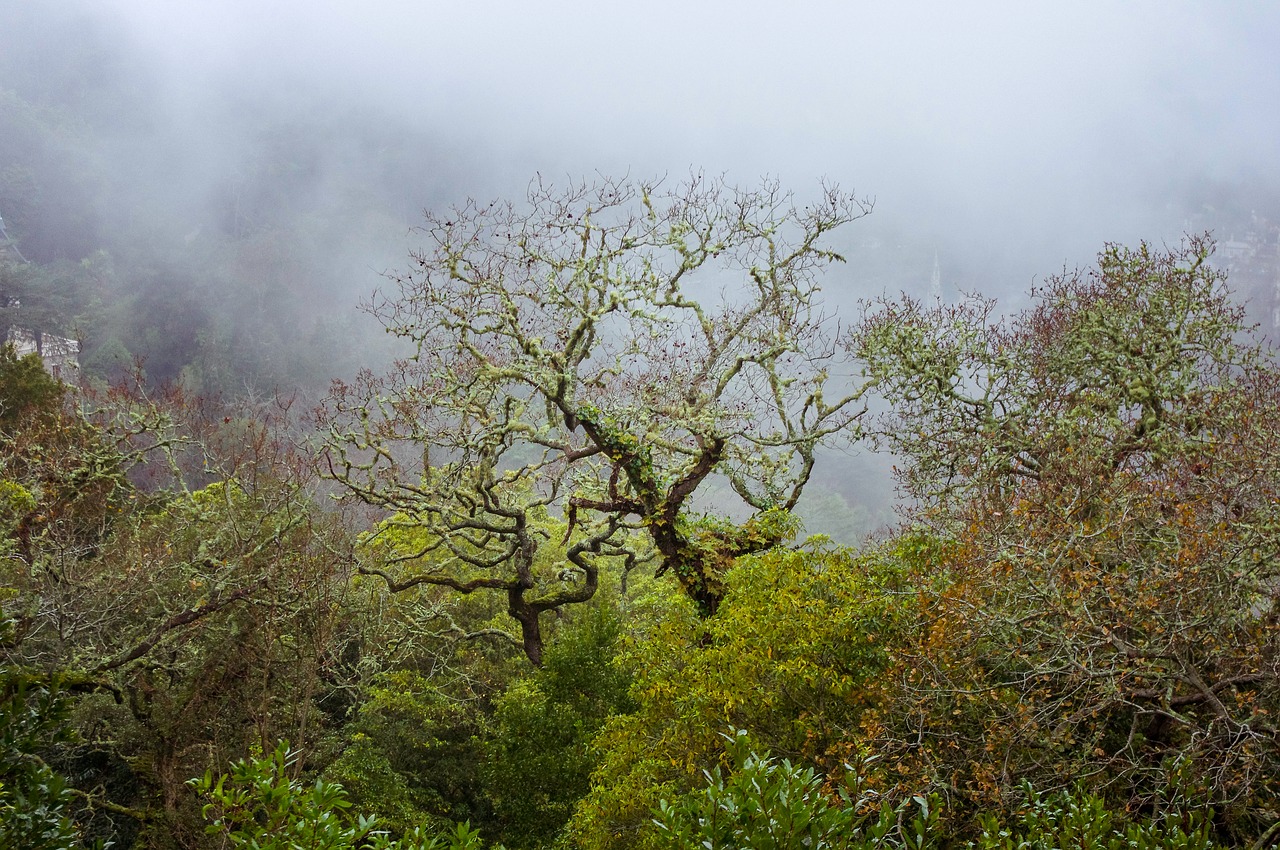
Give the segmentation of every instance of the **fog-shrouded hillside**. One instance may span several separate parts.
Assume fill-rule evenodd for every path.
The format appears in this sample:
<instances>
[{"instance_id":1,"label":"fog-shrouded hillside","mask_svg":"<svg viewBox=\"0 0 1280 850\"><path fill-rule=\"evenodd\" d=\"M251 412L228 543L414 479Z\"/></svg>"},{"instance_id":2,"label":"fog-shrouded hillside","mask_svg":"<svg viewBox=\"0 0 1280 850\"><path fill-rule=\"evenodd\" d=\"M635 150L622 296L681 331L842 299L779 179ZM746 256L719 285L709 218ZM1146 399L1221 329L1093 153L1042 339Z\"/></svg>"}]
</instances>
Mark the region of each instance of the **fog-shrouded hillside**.
<instances>
[{"instance_id":1,"label":"fog-shrouded hillside","mask_svg":"<svg viewBox=\"0 0 1280 850\"><path fill-rule=\"evenodd\" d=\"M357 305L408 259L422 211L474 197L519 197L535 172L553 180L595 174L684 175L694 168L749 184L768 173L803 195L825 178L876 199L875 213L837 235L847 262L828 273L823 294L836 310L852 313L861 298L902 291L952 300L969 291L1020 297L1036 279L1088 262L1105 241L1175 241L1186 231L1212 230L1233 245L1230 262L1262 323L1275 324L1275 239L1280 210L1276 115L1266 106L1280 87L1280 71L1270 57L1280 23L1276 10L1189 3L1032 9L997 3L963 10L939 3L899 12L825 2L794 11L764 4L654 7L625 14L568 2L534 8L378 2L356 12L300 3L194 2L166 8L133 0L69 2L0 2L0 216L25 260L4 266L5 326L24 322L81 340L86 376L110 380L141 364L147 378L225 397L276 391L318 393L329 379L387 361L397 350ZM833 460L828 513L857 494L840 485L870 460ZM814 527L850 525L854 519L819 520Z\"/></svg>"},{"instance_id":2,"label":"fog-shrouded hillside","mask_svg":"<svg viewBox=\"0 0 1280 850\"><path fill-rule=\"evenodd\" d=\"M401 263L420 210L465 198L518 195L535 171L548 175L687 173L692 166L748 183L769 172L803 193L824 176L877 199L877 215L847 233L851 263L832 277L830 296L845 305L868 291L927 288L936 254L946 288L1020 293L1032 277L1089 261L1102 242L1174 239L1208 204L1224 216L1196 218L1196 225L1231 230L1239 212L1277 221L1274 110L1265 108L1280 81L1269 53L1280 22L1269 8L1229 9L1194 3L1032 10L997 4L962 11L939 5L897 14L835 3L787 11L761 4L654 9L629 16L563 3L517 12L500 3L467 7L381 2L355 13L297 3L194 2L170 9L131 0L95 3L10 0L0 5L0 212L27 257L40 263L110 252L123 289L104 310L145 290L188 317L187 349L201 331L277 362L321 316L337 321L379 281L375 273ZM170 378L188 363L102 327L99 331ZM260 314L296 311L298 318L254 328Z\"/></svg>"}]
</instances>

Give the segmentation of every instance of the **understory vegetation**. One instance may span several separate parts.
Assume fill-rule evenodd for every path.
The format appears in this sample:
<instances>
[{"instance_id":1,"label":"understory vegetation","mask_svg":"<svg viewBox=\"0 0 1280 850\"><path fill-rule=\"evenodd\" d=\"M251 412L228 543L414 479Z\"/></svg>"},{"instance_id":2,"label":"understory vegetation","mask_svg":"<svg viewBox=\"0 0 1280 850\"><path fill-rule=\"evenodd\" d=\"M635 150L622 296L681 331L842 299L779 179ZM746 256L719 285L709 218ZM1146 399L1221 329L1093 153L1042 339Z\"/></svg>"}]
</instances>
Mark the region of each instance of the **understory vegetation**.
<instances>
[{"instance_id":1,"label":"understory vegetation","mask_svg":"<svg viewBox=\"0 0 1280 850\"><path fill-rule=\"evenodd\" d=\"M512 848L1190 848L1274 846L1280 833L1280 378L1269 351L1250 333L1203 236L1173 248L1107 246L1093 268L1049 278L1017 313L975 296L958 303L881 299L841 322L824 310L818 283L841 260L828 235L870 211L868 204L829 186L807 205L772 184L744 190L698 176L679 186L629 181L533 187L524 204L472 204L428 217L422 250L371 310L412 353L385 371L337 383L312 412L279 400L238 407L137 380L72 389L8 347L0 352L0 840L4 848ZM894 451L903 498L902 522L852 548L806 532L796 510L823 454L854 446Z\"/></svg>"}]
</instances>

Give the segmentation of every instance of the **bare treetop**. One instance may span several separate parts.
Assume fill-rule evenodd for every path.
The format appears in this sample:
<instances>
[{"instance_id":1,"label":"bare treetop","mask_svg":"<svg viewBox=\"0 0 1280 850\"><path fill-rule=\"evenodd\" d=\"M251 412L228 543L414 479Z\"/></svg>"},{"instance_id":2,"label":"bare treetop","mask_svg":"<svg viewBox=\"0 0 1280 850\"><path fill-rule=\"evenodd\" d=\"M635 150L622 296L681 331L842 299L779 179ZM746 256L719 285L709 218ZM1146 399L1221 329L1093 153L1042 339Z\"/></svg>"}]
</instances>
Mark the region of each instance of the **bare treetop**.
<instances>
[{"instance_id":1,"label":"bare treetop","mask_svg":"<svg viewBox=\"0 0 1280 850\"><path fill-rule=\"evenodd\" d=\"M824 314L817 296L822 268L841 259L826 243L829 232L870 212L870 204L826 185L816 202L804 207L772 181L748 190L696 175L682 184L605 179L559 189L535 180L524 203L470 203L445 213L429 213L423 231L427 244L372 309L391 332L413 341L416 353L387 376L336 387L329 408L332 474L360 498L404 514L431 531L456 558L464 529L496 536L460 544L469 557L501 537L498 562L508 567L507 549L519 549L514 516L549 507L566 512L570 536L590 549L635 552L637 539L645 539L705 613L714 612L722 592L718 573L734 558L783 540L820 442L857 436L862 387L853 385L834 319ZM688 511L689 497L714 473L725 476L751 516L745 523L698 524ZM594 561L571 553L569 557L594 584Z\"/></svg>"}]
</instances>

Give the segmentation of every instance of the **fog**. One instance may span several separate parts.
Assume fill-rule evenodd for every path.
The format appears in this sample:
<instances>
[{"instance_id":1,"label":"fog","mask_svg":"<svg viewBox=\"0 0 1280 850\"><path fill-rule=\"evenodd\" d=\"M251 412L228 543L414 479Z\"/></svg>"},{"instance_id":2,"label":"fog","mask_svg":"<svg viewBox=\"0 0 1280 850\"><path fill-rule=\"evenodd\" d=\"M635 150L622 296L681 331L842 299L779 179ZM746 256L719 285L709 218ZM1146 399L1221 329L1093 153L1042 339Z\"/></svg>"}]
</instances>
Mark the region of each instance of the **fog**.
<instances>
[{"instance_id":1,"label":"fog","mask_svg":"<svg viewBox=\"0 0 1280 850\"><path fill-rule=\"evenodd\" d=\"M517 191L531 172L680 172L694 166L748 180L768 172L799 188L824 175L877 197L881 213L921 229L1025 242L1051 265L1105 240L1154 235L1161 209L1189 180L1275 180L1278 120L1280 10L1270 4L1155 3L981 4L759 3L648 3L628 11L603 3L366 3L357 9L304 2L109 2L101 3L162 67L170 95L200 101L216 92L267 92L287 98L320 92L336 106L357 102L452 140L473 154L471 162L437 163L460 192Z\"/></svg>"},{"instance_id":2,"label":"fog","mask_svg":"<svg viewBox=\"0 0 1280 850\"><path fill-rule=\"evenodd\" d=\"M0 0L0 94L10 93L11 132L0 140L0 210L27 257L83 262L105 247L114 262L106 303L143 290L156 305L109 321L101 305L75 321L90 361L105 370L115 349L150 357L154 374L227 390L227 384L315 381L388 355L353 309L407 254L421 210L465 199L519 195L535 172L555 180L586 175L683 176L694 168L746 184L773 175L803 195L825 178L876 200L875 213L840 236L850 258L825 285L840 306L878 291L925 290L937 261L947 292L978 290L1016 302L1037 277L1089 262L1106 241L1176 240L1185 228L1216 228L1223 240L1250 226L1266 235L1280 218L1279 6L1266 3L805 3L607 3L391 2L324 4L299 0ZM241 353L254 379L216 375L212 363L222 350ZM159 310L175 324L155 332L145 321ZM207 349L203 364L182 347ZM263 325L262 313L287 316Z\"/></svg>"},{"instance_id":3,"label":"fog","mask_svg":"<svg viewBox=\"0 0 1280 850\"><path fill-rule=\"evenodd\" d=\"M257 110L329 112L335 131L321 168L351 167L339 147L362 130L342 120L402 127L436 143L419 151L421 173L408 175L396 215L458 197L517 194L535 170L549 175L684 173L695 167L747 182L767 173L802 191L822 176L877 198L877 222L948 250L1007 255L1019 275L1088 260L1104 241L1175 237L1186 207L1198 209L1196 193L1237 185L1276 187L1277 173L1280 9L1270 4L1157 3L979 4L761 3L549 4L373 2L352 6L300 2L101 0L87 4L8 1L24 9L6 40L40 43L93 19L133 75L145 137L117 150L120 157L141 156L186 198L199 197L247 155L244 119ZM42 44L43 57L54 60L57 45Z\"/></svg>"}]
</instances>

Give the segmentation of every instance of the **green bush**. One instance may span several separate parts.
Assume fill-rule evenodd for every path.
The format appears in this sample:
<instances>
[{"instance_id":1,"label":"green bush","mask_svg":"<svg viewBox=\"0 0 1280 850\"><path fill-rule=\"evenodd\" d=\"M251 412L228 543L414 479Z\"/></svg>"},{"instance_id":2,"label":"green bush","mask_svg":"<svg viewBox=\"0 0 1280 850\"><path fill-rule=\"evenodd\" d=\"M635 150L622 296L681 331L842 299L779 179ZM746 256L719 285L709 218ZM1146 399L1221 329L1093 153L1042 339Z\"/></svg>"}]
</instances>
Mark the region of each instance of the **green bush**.
<instances>
[{"instance_id":1,"label":"green bush","mask_svg":"<svg viewBox=\"0 0 1280 850\"><path fill-rule=\"evenodd\" d=\"M937 798L914 797L895 807L865 788L860 773L851 771L845 788L827 794L822 777L813 770L753 752L746 731L726 737L732 769L727 775L720 767L705 773L706 786L671 802L663 800L655 811L654 823L658 828L654 846L663 850L898 850L961 846L978 850L1216 850L1206 815L1174 808L1143 820L1132 819L1109 809L1102 798L1081 790L1042 795L1024 784L1025 802L1008 821L993 812L978 816L976 840L962 843L952 824L942 821Z\"/></svg>"},{"instance_id":2,"label":"green bush","mask_svg":"<svg viewBox=\"0 0 1280 850\"><path fill-rule=\"evenodd\" d=\"M1214 850L1217 846L1210 837L1207 819L1194 812L1170 811L1151 819L1125 823L1111 811L1100 797L1081 791L1041 795L1025 784L1026 804L1016 815L1011 824L1004 824L993 814L979 816L982 833L973 847L977 850L1053 850L1057 848L1086 848L1100 850Z\"/></svg>"},{"instance_id":3,"label":"green bush","mask_svg":"<svg viewBox=\"0 0 1280 850\"><path fill-rule=\"evenodd\" d=\"M202 811L209 823L206 833L224 838L231 847L253 850L455 850L482 850L479 834L465 823L431 837L416 828L395 841L381 828L375 817L349 816L350 803L342 786L321 779L310 785L293 778L296 757L283 742L272 754L260 758L240 760L232 764L230 773L215 777L210 772L190 783L207 802Z\"/></svg>"},{"instance_id":4,"label":"green bush","mask_svg":"<svg viewBox=\"0 0 1280 850\"><path fill-rule=\"evenodd\" d=\"M920 796L897 808L885 803L876 805L871 795L859 795L860 788L841 789L834 798L824 791L822 777L812 770L752 752L747 732L739 731L727 737L733 770L726 776L720 767L706 773L707 786L672 803L662 800L654 816L660 833L656 845L664 850L740 850L869 850L873 848L922 848L934 846L941 838L936 804Z\"/></svg>"},{"instance_id":5,"label":"green bush","mask_svg":"<svg viewBox=\"0 0 1280 850\"><path fill-rule=\"evenodd\" d=\"M0 670L0 846L8 850L69 850L80 847L80 833L69 813L76 798L63 780L38 754L54 743L68 739L67 706L59 696L45 688L32 687L21 672Z\"/></svg>"}]
</instances>

